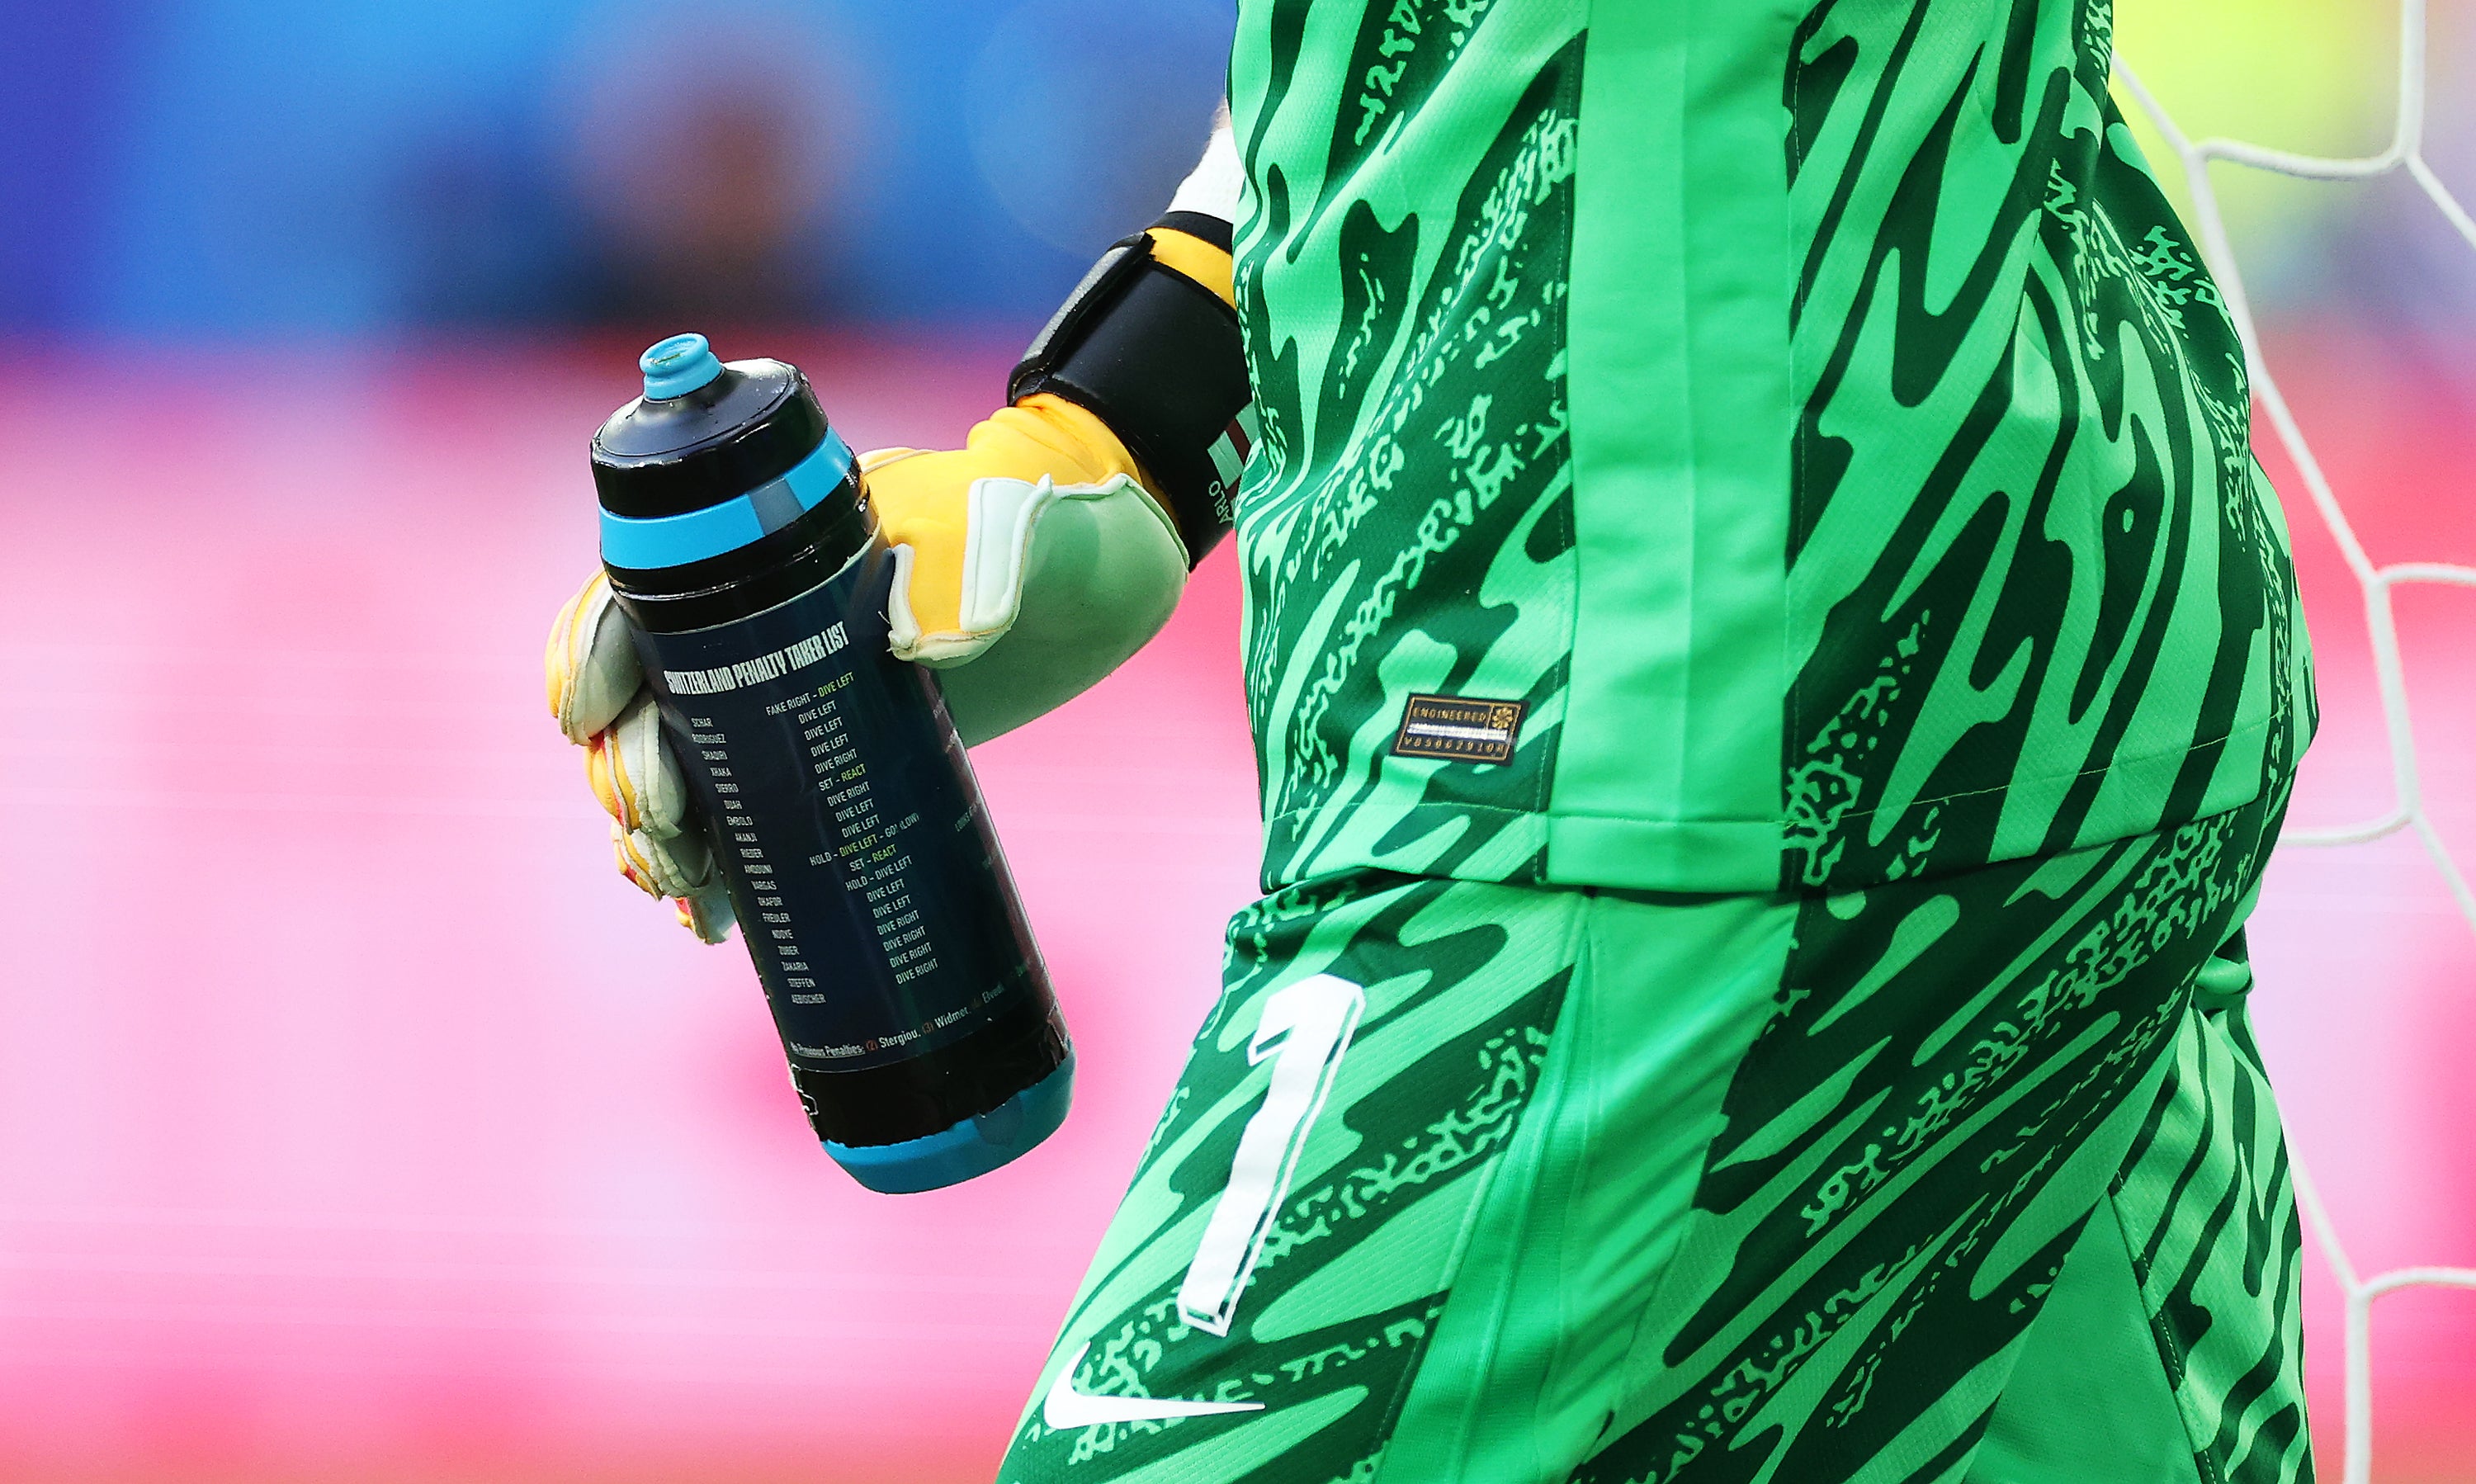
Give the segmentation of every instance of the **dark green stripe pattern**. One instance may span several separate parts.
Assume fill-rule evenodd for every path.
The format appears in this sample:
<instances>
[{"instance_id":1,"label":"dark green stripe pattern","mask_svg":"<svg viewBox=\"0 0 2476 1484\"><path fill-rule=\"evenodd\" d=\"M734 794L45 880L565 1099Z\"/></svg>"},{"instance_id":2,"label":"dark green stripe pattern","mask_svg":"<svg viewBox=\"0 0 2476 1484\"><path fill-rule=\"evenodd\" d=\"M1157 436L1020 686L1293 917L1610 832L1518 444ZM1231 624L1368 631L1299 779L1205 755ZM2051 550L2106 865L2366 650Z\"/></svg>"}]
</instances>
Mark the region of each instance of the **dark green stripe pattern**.
<instances>
[{"instance_id":1,"label":"dark green stripe pattern","mask_svg":"<svg viewBox=\"0 0 2476 1484\"><path fill-rule=\"evenodd\" d=\"M1797 27L1784 80L1792 206L1801 247L1792 344L1798 396L1788 583L1795 676L1787 701L1785 886L1841 889L2119 838L2233 807L2294 762L2311 689L2284 530L2249 448L2248 388L2241 350L2212 282L2142 161L2107 92L2112 8L2092 3L1821 0Z\"/></svg>"},{"instance_id":2,"label":"dark green stripe pattern","mask_svg":"<svg viewBox=\"0 0 2476 1484\"><path fill-rule=\"evenodd\" d=\"M2266 802L2150 837L1947 877L1808 899L1773 1019L1737 1072L1678 1258L1662 1281L1637 1348L1647 1377L1608 1446L1573 1475L1576 1484L1735 1484L1735 1480L1925 1482L1962 1477L2044 1300L2093 1213L2140 1233L2134 1266L2160 1352L2121 1383L2175 1391L2201 1480L2281 1481L2308 1476L2294 1299L2296 1226L2275 1116L2247 1040L2191 1002L2194 981L2254 892L2278 815ZM2107 1478L2104 1440L2089 1440L2090 1479Z\"/></svg>"}]
</instances>

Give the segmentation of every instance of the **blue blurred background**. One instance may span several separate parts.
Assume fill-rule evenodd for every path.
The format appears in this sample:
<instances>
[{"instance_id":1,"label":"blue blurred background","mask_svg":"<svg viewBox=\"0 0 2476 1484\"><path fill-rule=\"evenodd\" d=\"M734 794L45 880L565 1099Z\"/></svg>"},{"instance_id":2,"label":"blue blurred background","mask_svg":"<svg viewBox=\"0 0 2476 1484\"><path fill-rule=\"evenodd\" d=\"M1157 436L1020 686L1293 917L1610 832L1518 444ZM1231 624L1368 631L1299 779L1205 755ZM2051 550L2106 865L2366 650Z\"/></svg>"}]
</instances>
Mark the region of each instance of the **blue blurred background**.
<instances>
[{"instance_id":1,"label":"blue blurred background","mask_svg":"<svg viewBox=\"0 0 2476 1484\"><path fill-rule=\"evenodd\" d=\"M1105 243L1149 220L1199 153L1221 85L1233 17L1228 0L710 0L695 5L638 0L111 0L61 5L0 4L0 328L160 337L337 336L432 327L626 325L681 322L1038 322Z\"/></svg>"},{"instance_id":2,"label":"blue blurred background","mask_svg":"<svg viewBox=\"0 0 2476 1484\"><path fill-rule=\"evenodd\" d=\"M0 330L189 339L365 335L446 328L656 327L675 323L1036 325L1101 246L1149 218L1192 161L1224 75L1232 0L92 0L74 6L0 2ZM2365 0L2136 1L2119 7L2118 37L2152 82L2195 127L2324 152L2378 149L2390 99L2392 10ZM2457 243L2399 179L2363 187L2299 186L2237 175L2227 188L2257 295L2268 313L2376 315L2412 341L2476 326L2476 287L2441 265ZM2476 161L2475 64L2468 0L2437 0L2431 156L2446 175Z\"/></svg>"}]
</instances>

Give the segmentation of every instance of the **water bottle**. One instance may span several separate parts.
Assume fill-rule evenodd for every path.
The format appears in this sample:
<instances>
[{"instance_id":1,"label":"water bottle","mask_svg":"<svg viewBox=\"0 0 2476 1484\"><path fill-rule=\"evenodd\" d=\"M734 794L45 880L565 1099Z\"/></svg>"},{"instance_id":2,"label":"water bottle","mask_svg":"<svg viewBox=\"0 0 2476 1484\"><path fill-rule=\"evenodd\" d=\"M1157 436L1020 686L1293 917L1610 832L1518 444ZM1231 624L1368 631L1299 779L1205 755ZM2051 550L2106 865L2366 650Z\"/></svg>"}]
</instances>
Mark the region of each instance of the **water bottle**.
<instances>
[{"instance_id":1,"label":"water bottle","mask_svg":"<svg viewBox=\"0 0 2476 1484\"><path fill-rule=\"evenodd\" d=\"M605 564L617 599L634 623L642 666L701 815L811 1125L833 1158L869 1189L907 1193L953 1184L1009 1162L1053 1132L1069 1104L1074 1062L1063 1022L968 762L931 673L890 655L885 613L894 562L877 532L856 462L797 368L770 359L720 363L702 335L663 339L641 357L645 394L617 410L591 439Z\"/></svg>"}]
</instances>

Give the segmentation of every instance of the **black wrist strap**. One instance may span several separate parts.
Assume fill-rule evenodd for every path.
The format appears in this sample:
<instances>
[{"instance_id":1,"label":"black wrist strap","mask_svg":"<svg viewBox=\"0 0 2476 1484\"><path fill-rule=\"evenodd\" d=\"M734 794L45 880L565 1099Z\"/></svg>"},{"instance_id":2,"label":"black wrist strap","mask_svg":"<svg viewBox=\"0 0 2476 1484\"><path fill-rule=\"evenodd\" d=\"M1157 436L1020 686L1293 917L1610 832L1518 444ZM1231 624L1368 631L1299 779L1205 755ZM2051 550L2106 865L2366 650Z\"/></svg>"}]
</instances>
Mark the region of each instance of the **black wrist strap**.
<instances>
[{"instance_id":1,"label":"black wrist strap","mask_svg":"<svg viewBox=\"0 0 2476 1484\"><path fill-rule=\"evenodd\" d=\"M1225 253L1234 252L1232 224L1209 213L1174 210L1165 214L1154 224L1155 228L1178 231L1216 246Z\"/></svg>"},{"instance_id":2,"label":"black wrist strap","mask_svg":"<svg viewBox=\"0 0 2476 1484\"><path fill-rule=\"evenodd\" d=\"M1215 293L1153 260L1149 239L1140 235L1112 245L1032 343L1009 380L1009 402L1043 391L1075 403L1097 414L1131 451L1167 503L1194 566L1229 529L1239 474L1253 441L1254 422L1237 316Z\"/></svg>"}]
</instances>

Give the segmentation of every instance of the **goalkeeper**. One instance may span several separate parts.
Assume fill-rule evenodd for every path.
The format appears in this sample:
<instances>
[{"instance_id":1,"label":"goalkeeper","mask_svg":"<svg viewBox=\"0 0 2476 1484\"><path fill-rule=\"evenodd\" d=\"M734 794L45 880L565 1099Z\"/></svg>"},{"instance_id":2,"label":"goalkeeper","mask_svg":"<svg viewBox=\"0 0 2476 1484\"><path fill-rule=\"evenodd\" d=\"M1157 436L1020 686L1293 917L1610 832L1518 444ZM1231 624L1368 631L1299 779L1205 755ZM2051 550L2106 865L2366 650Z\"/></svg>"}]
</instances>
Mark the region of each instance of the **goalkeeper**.
<instances>
[{"instance_id":1,"label":"goalkeeper","mask_svg":"<svg viewBox=\"0 0 2476 1484\"><path fill-rule=\"evenodd\" d=\"M2312 719L2309 666L2278 507L2250 456L2244 361L2211 284L2110 102L2107 1L1813 0L1812 9L1535 0L1241 0L1227 119L1165 219L1107 257L1032 349L1000 411L959 452L874 456L872 496L910 575L894 601L898 652L942 666L966 736L988 736L1057 704L1141 645L1232 517L1246 586L1245 677L1262 779L1267 896L1231 924L1223 994L1072 1311L1003 1468L1005 1481L2269 1481L2310 1477L2296 1296L2299 1239L2278 1124L2245 1019L2243 928ZM621 616L589 587L554 635L554 705L596 763L630 874L716 932L707 868L634 686Z\"/></svg>"}]
</instances>

